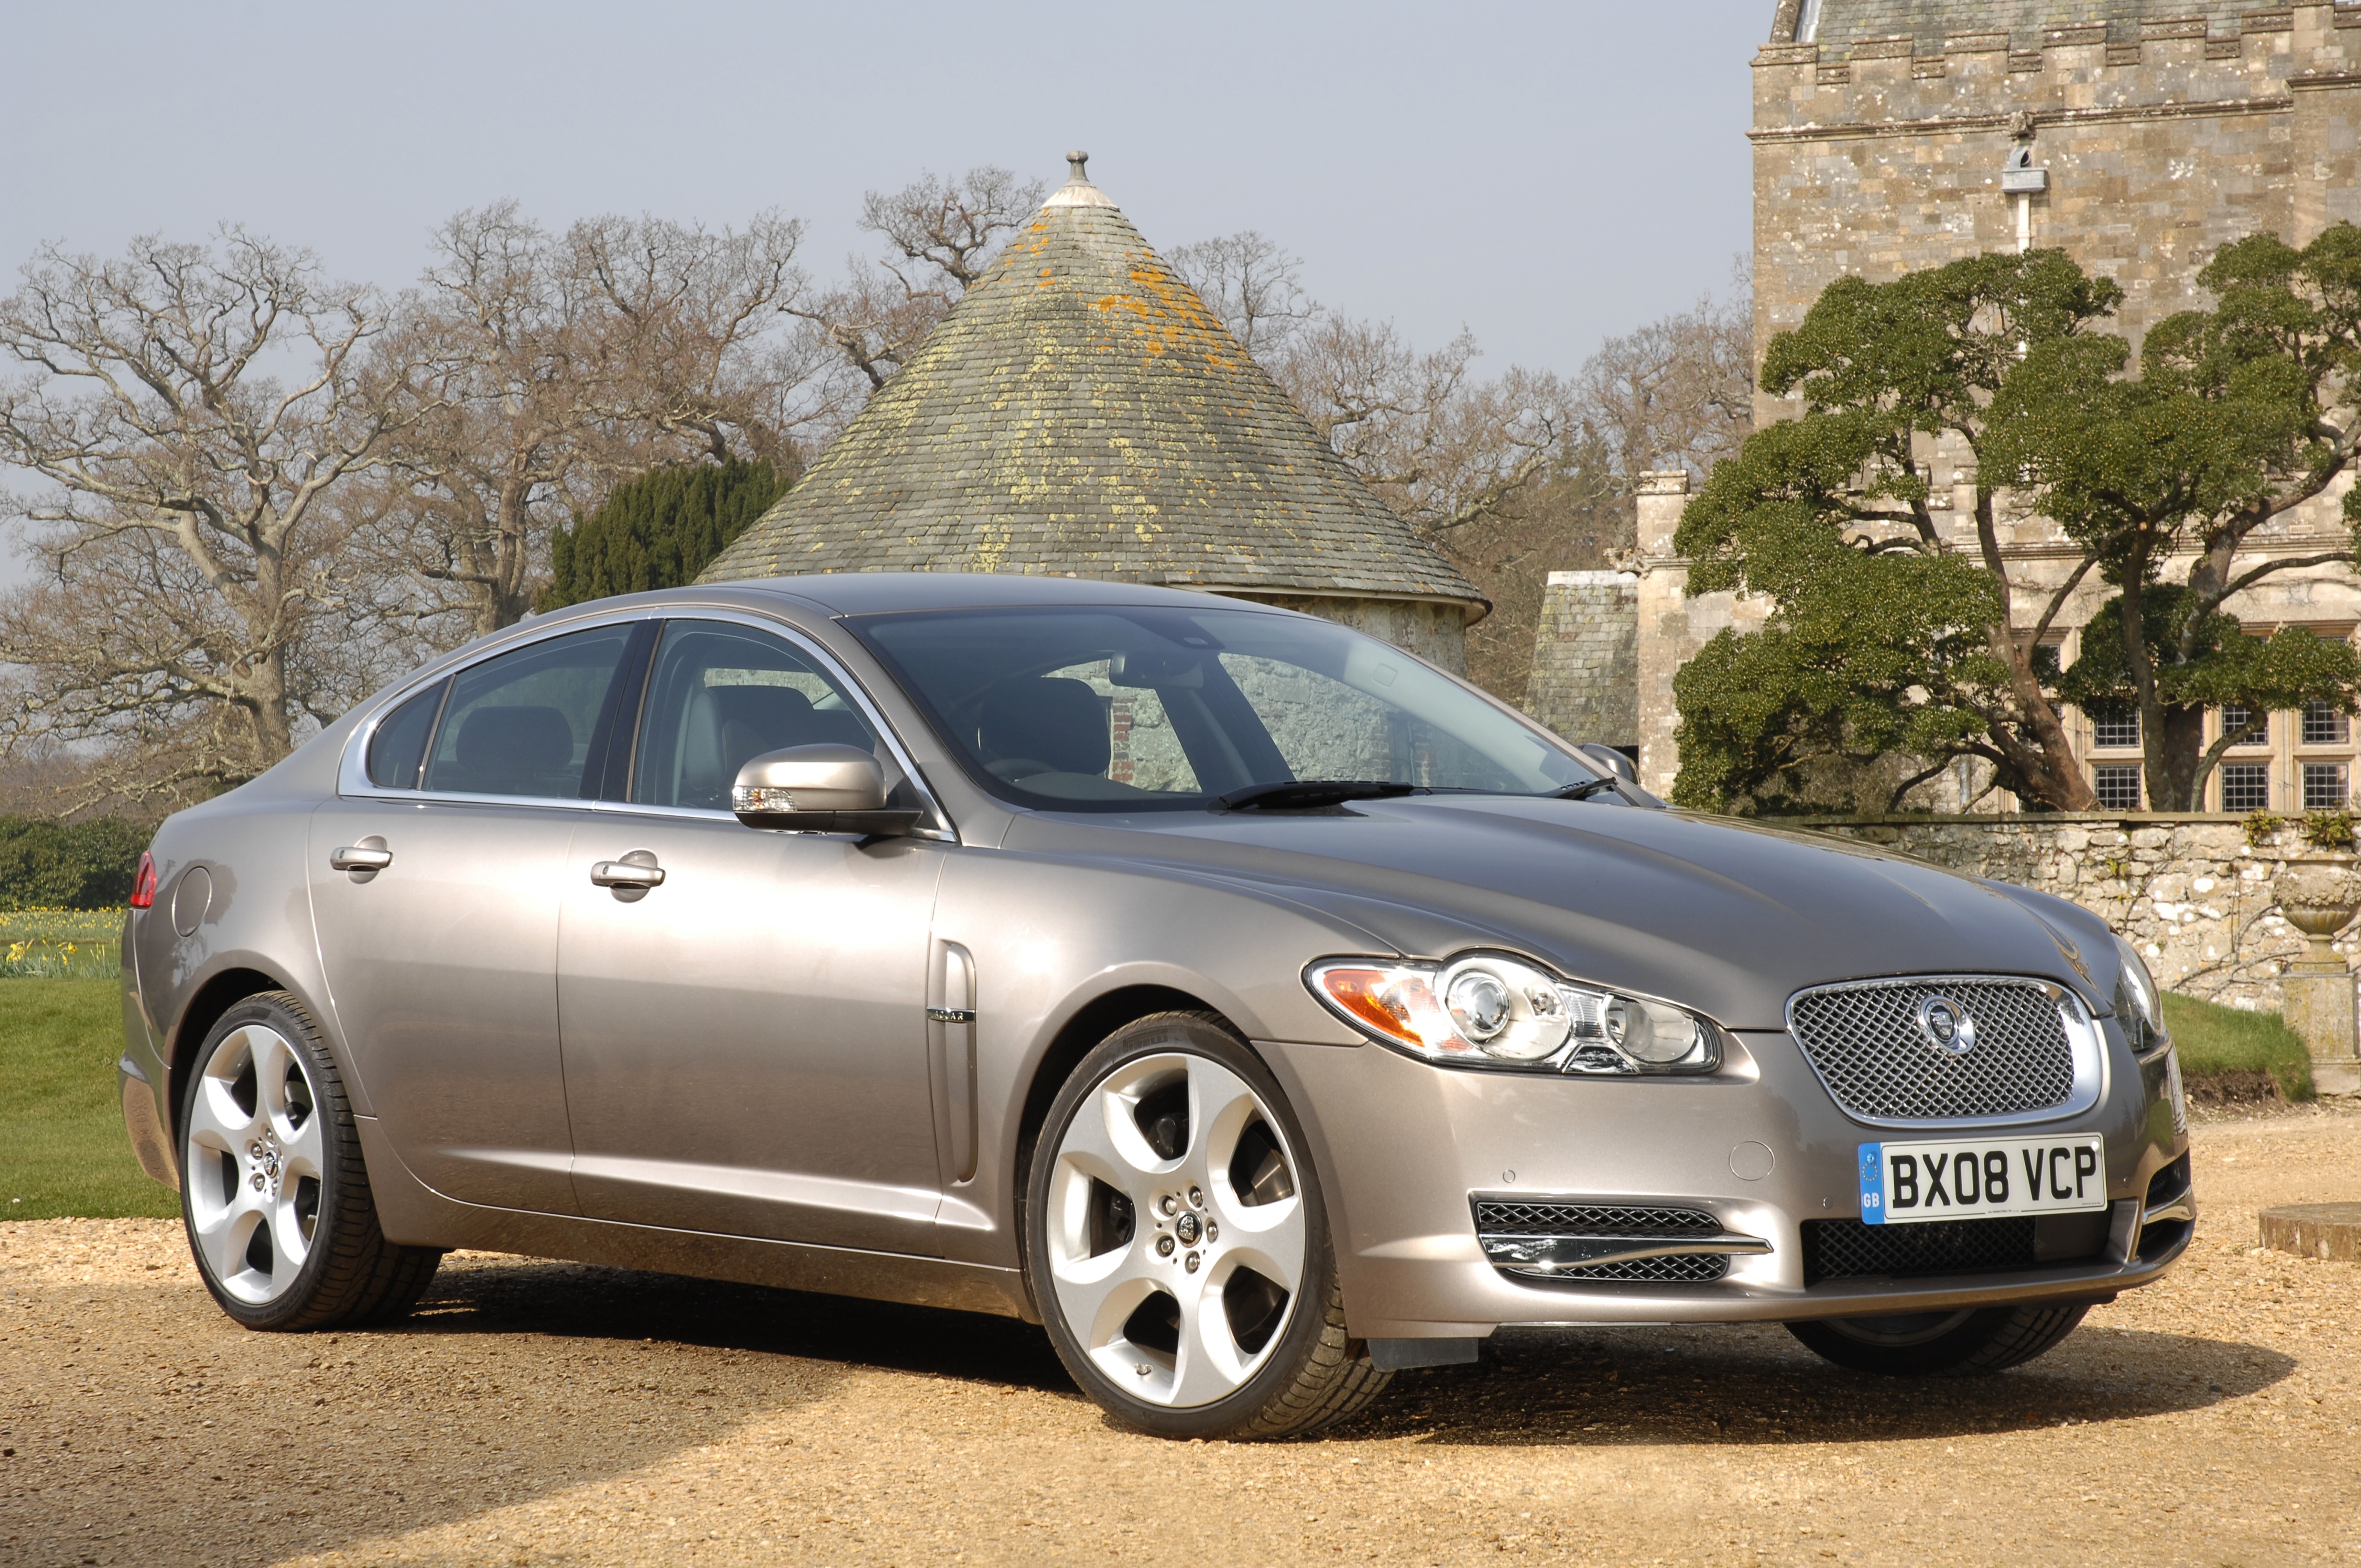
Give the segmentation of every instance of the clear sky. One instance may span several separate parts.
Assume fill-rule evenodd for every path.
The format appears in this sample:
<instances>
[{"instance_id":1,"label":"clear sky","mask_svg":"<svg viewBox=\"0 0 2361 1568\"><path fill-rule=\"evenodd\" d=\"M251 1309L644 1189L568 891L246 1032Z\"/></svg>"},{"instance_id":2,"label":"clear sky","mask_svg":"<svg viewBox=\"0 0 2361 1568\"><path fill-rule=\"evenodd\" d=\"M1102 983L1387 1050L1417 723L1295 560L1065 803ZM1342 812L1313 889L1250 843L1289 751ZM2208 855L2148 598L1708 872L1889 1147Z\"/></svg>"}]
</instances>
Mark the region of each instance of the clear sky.
<instances>
[{"instance_id":1,"label":"clear sky","mask_svg":"<svg viewBox=\"0 0 2361 1568\"><path fill-rule=\"evenodd\" d=\"M1390 318L1421 345L1471 326L1496 367L1517 361L1570 371L1599 340L1720 288L1749 236L1749 57L1767 28L1771 0L1459 5L620 4L19 4L0 8L0 280L46 238L104 253L142 231L193 239L228 219L317 250L337 273L400 286L417 275L429 229L457 209L512 195L550 225L603 211L730 223L770 206L810 220L806 257L824 275L870 240L852 227L863 191L992 162L1056 183L1070 145L1091 150L1093 176L1160 247L1252 227L1304 256L1313 293L1349 313Z\"/></svg>"}]
</instances>

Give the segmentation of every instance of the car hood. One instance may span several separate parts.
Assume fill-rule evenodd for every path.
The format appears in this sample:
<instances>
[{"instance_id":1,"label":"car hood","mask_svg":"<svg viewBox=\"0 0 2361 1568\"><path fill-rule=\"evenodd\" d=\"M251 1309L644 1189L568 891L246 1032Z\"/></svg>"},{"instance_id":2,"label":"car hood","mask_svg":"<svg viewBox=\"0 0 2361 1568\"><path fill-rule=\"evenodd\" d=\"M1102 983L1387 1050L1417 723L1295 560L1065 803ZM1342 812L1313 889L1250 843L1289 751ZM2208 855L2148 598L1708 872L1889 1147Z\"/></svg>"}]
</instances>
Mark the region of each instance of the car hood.
<instances>
[{"instance_id":1,"label":"car hood","mask_svg":"<svg viewBox=\"0 0 2361 1568\"><path fill-rule=\"evenodd\" d=\"M1275 888L1381 937L1403 954L1433 958L1484 944L1521 949L1575 978L1679 1001L1735 1029L1784 1029L1785 999L1803 986L1894 973L2005 973L2043 977L2071 987L2100 1011L2112 960L2105 926L2070 904L1829 837L1687 813L1519 797L1444 795L1357 803L1334 812L1020 817L1002 845L1011 850L1172 864Z\"/></svg>"}]
</instances>

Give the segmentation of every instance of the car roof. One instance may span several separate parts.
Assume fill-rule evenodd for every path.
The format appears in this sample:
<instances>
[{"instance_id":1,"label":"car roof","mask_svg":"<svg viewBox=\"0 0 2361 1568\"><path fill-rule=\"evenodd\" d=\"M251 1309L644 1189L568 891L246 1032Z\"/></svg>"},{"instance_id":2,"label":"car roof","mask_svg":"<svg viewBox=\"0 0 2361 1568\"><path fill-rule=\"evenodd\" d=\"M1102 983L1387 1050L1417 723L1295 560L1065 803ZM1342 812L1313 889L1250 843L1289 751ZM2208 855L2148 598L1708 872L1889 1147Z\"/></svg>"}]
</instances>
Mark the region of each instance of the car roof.
<instances>
[{"instance_id":1,"label":"car roof","mask_svg":"<svg viewBox=\"0 0 2361 1568\"><path fill-rule=\"evenodd\" d=\"M1047 606L1124 605L1205 608L1207 600L1225 596L1145 585L1075 577L1010 574L908 573L832 573L730 580L645 596L654 603L675 598L709 601L717 594L734 593L793 598L836 615L956 609ZM1224 607L1263 608L1246 600L1225 599Z\"/></svg>"}]
</instances>

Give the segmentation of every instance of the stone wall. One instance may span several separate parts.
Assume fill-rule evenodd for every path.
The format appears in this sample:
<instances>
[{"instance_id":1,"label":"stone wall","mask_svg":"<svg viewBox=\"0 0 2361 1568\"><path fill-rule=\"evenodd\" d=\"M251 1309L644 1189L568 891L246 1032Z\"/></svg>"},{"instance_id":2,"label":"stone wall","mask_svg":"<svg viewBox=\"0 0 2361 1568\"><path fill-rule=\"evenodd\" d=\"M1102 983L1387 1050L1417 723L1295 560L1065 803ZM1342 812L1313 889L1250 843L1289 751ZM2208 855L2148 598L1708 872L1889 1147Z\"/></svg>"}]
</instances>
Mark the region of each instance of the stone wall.
<instances>
[{"instance_id":1,"label":"stone wall","mask_svg":"<svg viewBox=\"0 0 2361 1568\"><path fill-rule=\"evenodd\" d=\"M1675 553L1674 537L1689 496L1690 476L1683 469L1643 473L1637 499L1636 552L1638 644L1635 656L1640 782L1644 788L1669 798L1679 767L1673 680L1679 668L1725 628L1742 633L1761 630L1769 609L1768 601L1720 593L1690 598L1687 594L1689 562Z\"/></svg>"},{"instance_id":2,"label":"stone wall","mask_svg":"<svg viewBox=\"0 0 2361 1568\"><path fill-rule=\"evenodd\" d=\"M1334 620L1393 645L1452 673L1464 675L1466 670L1466 630L1469 616L1461 605L1407 599L1380 599L1336 595L1289 595L1222 589L1223 596L1243 598Z\"/></svg>"},{"instance_id":3,"label":"stone wall","mask_svg":"<svg viewBox=\"0 0 2361 1568\"><path fill-rule=\"evenodd\" d=\"M2117 816L2033 816L1897 818L1806 819L1806 827L1900 851L1950 869L2057 894L2098 915L2136 945L2165 988L2243 1008L2279 1011L2280 975L2306 944L2277 911L2271 884L2290 864L2354 859L2315 849L2290 825L2250 843L2243 818L2214 815L2135 814ZM2350 967L2361 967L2361 941L2349 930L2335 945Z\"/></svg>"},{"instance_id":4,"label":"stone wall","mask_svg":"<svg viewBox=\"0 0 2361 1568\"><path fill-rule=\"evenodd\" d=\"M1548 574L1523 711L1569 740L1636 748L1639 741L1637 698L1638 576L1629 572L1572 571Z\"/></svg>"}]
</instances>

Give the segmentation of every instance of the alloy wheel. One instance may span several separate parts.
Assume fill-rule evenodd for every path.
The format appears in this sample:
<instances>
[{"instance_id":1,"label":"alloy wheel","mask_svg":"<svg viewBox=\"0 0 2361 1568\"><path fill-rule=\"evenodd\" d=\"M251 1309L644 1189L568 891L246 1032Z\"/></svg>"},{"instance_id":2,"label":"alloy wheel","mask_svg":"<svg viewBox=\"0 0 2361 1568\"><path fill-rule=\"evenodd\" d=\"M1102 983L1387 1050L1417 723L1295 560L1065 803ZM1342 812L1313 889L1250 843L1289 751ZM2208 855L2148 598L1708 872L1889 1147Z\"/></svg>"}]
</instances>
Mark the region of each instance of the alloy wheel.
<instances>
[{"instance_id":1,"label":"alloy wheel","mask_svg":"<svg viewBox=\"0 0 2361 1568\"><path fill-rule=\"evenodd\" d=\"M324 1142L316 1091L302 1055L279 1030L253 1023L223 1036L205 1061L190 1106L184 1165L192 1238L219 1288L239 1301L256 1305L272 1301L290 1290L312 1249L319 1220L323 1189Z\"/></svg>"},{"instance_id":2,"label":"alloy wheel","mask_svg":"<svg viewBox=\"0 0 2361 1568\"><path fill-rule=\"evenodd\" d=\"M1062 1134L1050 1179L1046 1252L1063 1322L1102 1375L1124 1392L1146 1403L1178 1409L1206 1406L1236 1392L1260 1370L1283 1336L1304 1281L1307 1254L1306 1217L1297 1159L1275 1115L1254 1088L1228 1068L1193 1052L1167 1052L1126 1060L1085 1093Z\"/></svg>"}]
</instances>

